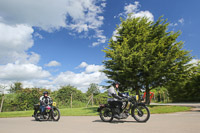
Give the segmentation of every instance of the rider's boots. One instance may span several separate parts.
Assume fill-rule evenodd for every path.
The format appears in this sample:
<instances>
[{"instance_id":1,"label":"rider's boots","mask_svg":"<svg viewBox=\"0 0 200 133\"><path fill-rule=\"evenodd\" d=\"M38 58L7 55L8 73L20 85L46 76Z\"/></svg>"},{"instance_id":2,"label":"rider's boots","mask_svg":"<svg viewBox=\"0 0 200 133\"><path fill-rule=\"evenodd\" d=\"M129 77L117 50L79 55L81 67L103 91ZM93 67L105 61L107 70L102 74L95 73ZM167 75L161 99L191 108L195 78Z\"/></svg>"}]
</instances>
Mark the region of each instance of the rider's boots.
<instances>
[{"instance_id":1,"label":"rider's boots","mask_svg":"<svg viewBox=\"0 0 200 133\"><path fill-rule=\"evenodd\" d=\"M115 108L115 111L114 118L120 119L120 109L119 108Z\"/></svg>"},{"instance_id":2,"label":"rider's boots","mask_svg":"<svg viewBox=\"0 0 200 133\"><path fill-rule=\"evenodd\" d=\"M44 112L42 112L40 116L40 119L44 119Z\"/></svg>"}]
</instances>

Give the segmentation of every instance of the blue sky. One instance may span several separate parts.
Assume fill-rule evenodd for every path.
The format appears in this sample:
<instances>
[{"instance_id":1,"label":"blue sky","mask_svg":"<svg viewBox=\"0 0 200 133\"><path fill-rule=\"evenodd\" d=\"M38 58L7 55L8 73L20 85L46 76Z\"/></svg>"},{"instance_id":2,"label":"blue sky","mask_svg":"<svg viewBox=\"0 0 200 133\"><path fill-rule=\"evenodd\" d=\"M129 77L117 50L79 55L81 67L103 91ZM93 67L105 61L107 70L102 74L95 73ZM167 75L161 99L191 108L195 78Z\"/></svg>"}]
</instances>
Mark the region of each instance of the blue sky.
<instances>
[{"instance_id":1,"label":"blue sky","mask_svg":"<svg viewBox=\"0 0 200 133\"><path fill-rule=\"evenodd\" d=\"M193 62L199 61L200 55L200 47L199 42L200 30L199 26L200 22L199 14L200 10L199 6L200 2L197 0L190 1L182 0L137 0L139 1L130 0L46 0L37 1L33 0L25 1L27 0L0 0L0 84L8 86L14 82L18 81L23 83L24 87L44 87L48 89L56 90L59 86L71 84L84 92L86 91L90 83L103 84L107 79L105 75L98 71L104 68L102 63L105 55L102 51L103 48L107 46L109 40L115 33L116 25L120 25L120 17L126 18L128 13L134 13L133 17L140 17L144 16L148 17L150 21L154 21L163 15L170 23L169 30L177 31L181 29L182 35L177 39L184 41L184 49L191 50L191 54L195 56Z\"/></svg>"}]
</instances>

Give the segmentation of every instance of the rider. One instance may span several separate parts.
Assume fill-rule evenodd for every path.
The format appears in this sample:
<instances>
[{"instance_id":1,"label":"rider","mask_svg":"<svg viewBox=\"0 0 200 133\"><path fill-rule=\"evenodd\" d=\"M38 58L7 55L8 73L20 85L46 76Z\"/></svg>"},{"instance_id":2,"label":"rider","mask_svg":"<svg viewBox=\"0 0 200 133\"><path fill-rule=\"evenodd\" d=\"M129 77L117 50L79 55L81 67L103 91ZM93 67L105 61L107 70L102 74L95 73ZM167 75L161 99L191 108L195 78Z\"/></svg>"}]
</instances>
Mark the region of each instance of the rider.
<instances>
[{"instance_id":1,"label":"rider","mask_svg":"<svg viewBox=\"0 0 200 133\"><path fill-rule=\"evenodd\" d=\"M115 113L114 117L119 118L120 118L120 114L122 110L122 100L125 96L125 95L119 92L119 84L118 82L114 82L112 86L108 89L108 96L111 98L108 98L108 103L112 106L116 107L115 109Z\"/></svg>"},{"instance_id":2,"label":"rider","mask_svg":"<svg viewBox=\"0 0 200 133\"><path fill-rule=\"evenodd\" d=\"M48 97L48 91L44 91L43 94L44 95L40 97L40 104L41 114L41 118L43 118L45 112L46 106L48 106L52 101L50 97L49 95Z\"/></svg>"}]
</instances>

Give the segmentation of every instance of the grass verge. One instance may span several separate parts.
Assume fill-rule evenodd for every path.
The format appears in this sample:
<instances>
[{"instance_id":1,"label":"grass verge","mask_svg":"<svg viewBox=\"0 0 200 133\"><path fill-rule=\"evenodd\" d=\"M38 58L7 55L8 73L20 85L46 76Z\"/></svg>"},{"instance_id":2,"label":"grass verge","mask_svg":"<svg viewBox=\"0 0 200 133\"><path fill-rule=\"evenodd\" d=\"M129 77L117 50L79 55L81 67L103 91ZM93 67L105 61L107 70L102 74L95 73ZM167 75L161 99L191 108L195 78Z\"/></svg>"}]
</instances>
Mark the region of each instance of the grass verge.
<instances>
[{"instance_id":1,"label":"grass verge","mask_svg":"<svg viewBox=\"0 0 200 133\"><path fill-rule=\"evenodd\" d=\"M69 108L61 109L60 108L61 116L94 116L98 115L97 108L99 107L90 107L88 108ZM151 105L149 106L148 106L150 110L151 114L169 113L180 112L187 111L191 109L191 107L175 106L163 106ZM0 113L0 118L15 117L28 117L32 116L33 112L33 110L29 111L20 111L8 112L4 112Z\"/></svg>"}]
</instances>

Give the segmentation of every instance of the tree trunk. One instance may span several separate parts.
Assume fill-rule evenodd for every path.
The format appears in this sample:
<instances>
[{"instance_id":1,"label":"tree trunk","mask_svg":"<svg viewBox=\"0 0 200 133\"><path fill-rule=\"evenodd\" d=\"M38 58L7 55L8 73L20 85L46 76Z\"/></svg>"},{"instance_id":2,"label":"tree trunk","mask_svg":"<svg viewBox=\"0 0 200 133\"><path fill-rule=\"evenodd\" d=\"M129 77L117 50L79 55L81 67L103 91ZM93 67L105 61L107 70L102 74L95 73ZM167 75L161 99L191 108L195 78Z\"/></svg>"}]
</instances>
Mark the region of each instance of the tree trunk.
<instances>
[{"instance_id":1,"label":"tree trunk","mask_svg":"<svg viewBox=\"0 0 200 133\"><path fill-rule=\"evenodd\" d=\"M146 104L149 105L150 103L150 90L148 86L146 86Z\"/></svg>"},{"instance_id":2,"label":"tree trunk","mask_svg":"<svg viewBox=\"0 0 200 133\"><path fill-rule=\"evenodd\" d=\"M71 109L72 107L72 93L71 95Z\"/></svg>"},{"instance_id":3,"label":"tree trunk","mask_svg":"<svg viewBox=\"0 0 200 133\"><path fill-rule=\"evenodd\" d=\"M92 94L92 108L93 106L93 92Z\"/></svg>"},{"instance_id":4,"label":"tree trunk","mask_svg":"<svg viewBox=\"0 0 200 133\"><path fill-rule=\"evenodd\" d=\"M3 93L2 98L0 110L0 114L2 112L4 99L4 95Z\"/></svg>"}]
</instances>

